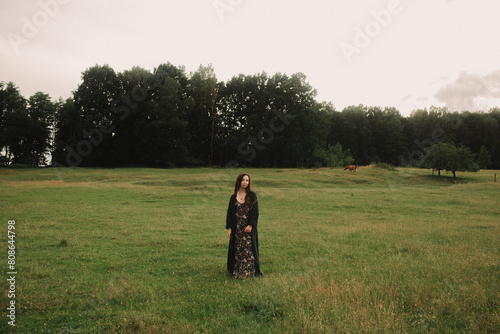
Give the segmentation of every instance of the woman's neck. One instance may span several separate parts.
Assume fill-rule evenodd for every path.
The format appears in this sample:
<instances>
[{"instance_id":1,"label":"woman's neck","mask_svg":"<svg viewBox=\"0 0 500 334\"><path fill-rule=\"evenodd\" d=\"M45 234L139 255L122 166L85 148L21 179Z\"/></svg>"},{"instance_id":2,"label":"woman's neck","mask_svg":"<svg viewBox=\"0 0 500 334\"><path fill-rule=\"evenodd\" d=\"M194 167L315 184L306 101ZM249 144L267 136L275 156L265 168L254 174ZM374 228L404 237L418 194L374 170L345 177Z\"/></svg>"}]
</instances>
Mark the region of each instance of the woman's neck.
<instances>
[{"instance_id":1,"label":"woman's neck","mask_svg":"<svg viewBox=\"0 0 500 334\"><path fill-rule=\"evenodd\" d=\"M245 197L246 195L246 190L244 189L239 189L237 193L238 197Z\"/></svg>"}]
</instances>

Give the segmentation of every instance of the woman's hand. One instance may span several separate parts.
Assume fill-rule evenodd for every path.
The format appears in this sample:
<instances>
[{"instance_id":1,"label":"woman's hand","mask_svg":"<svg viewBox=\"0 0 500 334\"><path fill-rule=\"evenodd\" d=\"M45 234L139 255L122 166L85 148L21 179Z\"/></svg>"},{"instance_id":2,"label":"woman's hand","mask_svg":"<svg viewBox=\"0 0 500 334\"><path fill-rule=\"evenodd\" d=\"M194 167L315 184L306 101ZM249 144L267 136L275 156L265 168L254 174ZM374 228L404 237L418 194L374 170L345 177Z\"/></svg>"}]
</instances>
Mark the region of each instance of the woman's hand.
<instances>
[{"instance_id":1,"label":"woman's hand","mask_svg":"<svg viewBox=\"0 0 500 334\"><path fill-rule=\"evenodd\" d=\"M231 235L232 231L230 227L228 230L228 238L231 238Z\"/></svg>"},{"instance_id":2,"label":"woman's hand","mask_svg":"<svg viewBox=\"0 0 500 334\"><path fill-rule=\"evenodd\" d=\"M246 233L251 233L252 229L252 225L247 225L244 231Z\"/></svg>"}]
</instances>

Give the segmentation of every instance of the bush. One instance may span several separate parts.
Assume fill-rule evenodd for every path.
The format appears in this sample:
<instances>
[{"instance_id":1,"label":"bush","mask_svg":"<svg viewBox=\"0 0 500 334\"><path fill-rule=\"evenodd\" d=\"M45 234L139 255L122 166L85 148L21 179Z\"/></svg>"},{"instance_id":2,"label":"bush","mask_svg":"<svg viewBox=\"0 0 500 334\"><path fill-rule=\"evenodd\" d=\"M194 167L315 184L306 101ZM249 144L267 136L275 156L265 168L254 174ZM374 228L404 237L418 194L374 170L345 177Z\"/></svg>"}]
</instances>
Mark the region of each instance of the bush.
<instances>
[{"instance_id":1,"label":"bush","mask_svg":"<svg viewBox=\"0 0 500 334\"><path fill-rule=\"evenodd\" d=\"M343 151L342 146L338 141L335 146L330 146L326 152L327 167L337 167L341 166L350 165L354 163L354 159L351 155L350 149Z\"/></svg>"},{"instance_id":2,"label":"bush","mask_svg":"<svg viewBox=\"0 0 500 334\"><path fill-rule=\"evenodd\" d=\"M378 162L374 164L374 167L382 169L391 170L395 170L394 166L391 165L391 164L383 162Z\"/></svg>"}]
</instances>

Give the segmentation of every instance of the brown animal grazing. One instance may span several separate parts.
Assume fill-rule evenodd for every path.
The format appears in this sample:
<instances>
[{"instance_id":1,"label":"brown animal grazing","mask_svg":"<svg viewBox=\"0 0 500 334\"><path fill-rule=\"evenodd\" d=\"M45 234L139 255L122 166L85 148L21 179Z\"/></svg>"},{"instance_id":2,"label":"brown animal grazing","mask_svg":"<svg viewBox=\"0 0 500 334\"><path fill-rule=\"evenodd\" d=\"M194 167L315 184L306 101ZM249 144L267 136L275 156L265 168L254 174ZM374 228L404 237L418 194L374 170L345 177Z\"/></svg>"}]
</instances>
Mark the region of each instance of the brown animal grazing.
<instances>
[{"instance_id":1,"label":"brown animal grazing","mask_svg":"<svg viewBox=\"0 0 500 334\"><path fill-rule=\"evenodd\" d=\"M350 169L348 170L350 171L356 171L358 167L355 165L349 165L345 167L344 170Z\"/></svg>"}]
</instances>

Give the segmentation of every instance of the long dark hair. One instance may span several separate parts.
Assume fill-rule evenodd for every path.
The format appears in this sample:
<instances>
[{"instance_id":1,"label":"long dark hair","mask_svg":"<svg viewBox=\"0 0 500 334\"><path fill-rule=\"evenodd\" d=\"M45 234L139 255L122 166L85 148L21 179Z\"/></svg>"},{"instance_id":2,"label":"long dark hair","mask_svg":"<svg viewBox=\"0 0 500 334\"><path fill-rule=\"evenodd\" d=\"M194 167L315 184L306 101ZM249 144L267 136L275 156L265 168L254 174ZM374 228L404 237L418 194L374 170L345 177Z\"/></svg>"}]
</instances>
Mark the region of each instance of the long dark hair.
<instances>
[{"instance_id":1,"label":"long dark hair","mask_svg":"<svg viewBox=\"0 0 500 334\"><path fill-rule=\"evenodd\" d=\"M235 188L234 192L236 195L241 186L242 179L246 176L248 176L249 181L248 185L245 190L246 192L245 204L251 209L256 201L256 198L251 198L251 187L251 178L249 174L243 173L237 177L235 184Z\"/></svg>"}]
</instances>

